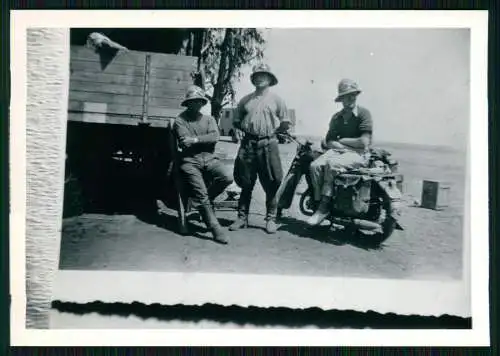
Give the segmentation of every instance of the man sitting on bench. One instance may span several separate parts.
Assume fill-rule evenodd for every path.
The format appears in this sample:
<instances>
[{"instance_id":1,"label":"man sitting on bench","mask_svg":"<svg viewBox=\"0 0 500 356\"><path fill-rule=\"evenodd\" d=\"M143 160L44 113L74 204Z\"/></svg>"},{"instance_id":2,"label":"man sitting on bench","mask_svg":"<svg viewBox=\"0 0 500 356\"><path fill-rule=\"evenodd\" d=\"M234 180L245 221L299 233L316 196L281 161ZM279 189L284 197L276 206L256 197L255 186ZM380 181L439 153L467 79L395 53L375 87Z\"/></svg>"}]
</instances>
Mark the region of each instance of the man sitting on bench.
<instances>
[{"instance_id":1,"label":"man sitting on bench","mask_svg":"<svg viewBox=\"0 0 500 356\"><path fill-rule=\"evenodd\" d=\"M213 204L214 199L224 191L233 181L230 173L214 153L216 144L220 136L217 124L214 118L200 113L201 108L208 102L202 89L196 86L191 86L187 91L185 99L181 105L187 108L176 118L174 129L181 149L180 168L181 177L188 190L188 195L192 200L193 206L198 208L205 223L212 233L215 241L225 244L229 241L215 215Z\"/></svg>"}]
</instances>

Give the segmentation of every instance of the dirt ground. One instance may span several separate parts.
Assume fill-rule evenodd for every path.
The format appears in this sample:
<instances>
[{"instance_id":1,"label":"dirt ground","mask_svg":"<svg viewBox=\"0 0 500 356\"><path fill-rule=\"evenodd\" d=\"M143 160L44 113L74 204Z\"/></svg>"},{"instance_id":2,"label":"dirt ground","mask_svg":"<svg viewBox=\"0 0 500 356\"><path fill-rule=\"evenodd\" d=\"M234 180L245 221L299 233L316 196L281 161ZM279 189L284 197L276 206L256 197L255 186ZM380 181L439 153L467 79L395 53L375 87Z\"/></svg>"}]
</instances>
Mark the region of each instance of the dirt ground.
<instances>
[{"instance_id":1,"label":"dirt ground","mask_svg":"<svg viewBox=\"0 0 500 356\"><path fill-rule=\"evenodd\" d=\"M224 246L213 242L204 227L194 219L191 223L196 233L191 236L182 236L175 232L175 215L168 212L154 220L141 219L133 215L117 215L87 214L66 219L63 223L60 268L78 270L125 270L275 274L327 276L352 276L380 278L459 279L462 273L463 234L462 230L465 182L465 154L437 149L395 146L387 147L400 162L400 172L404 174L404 207L401 223L406 230L395 232L380 248L374 249L360 238L344 238L329 231L327 226L314 229L308 228L304 222L306 218L298 210L298 195L294 200L291 209L286 212L277 234L269 235L264 232L264 195L261 186L257 183L251 209L250 228L230 235L230 243ZM448 183L450 187L449 206L441 211L428 210L413 206L414 201L420 198L422 179L429 179ZM284 169L288 169L296 148L295 143L280 145ZM220 142L217 150L230 161L236 155L237 145L229 142ZM223 226L228 226L236 216L235 210L218 211L218 216ZM301 185L298 192L305 188Z\"/></svg>"}]
</instances>

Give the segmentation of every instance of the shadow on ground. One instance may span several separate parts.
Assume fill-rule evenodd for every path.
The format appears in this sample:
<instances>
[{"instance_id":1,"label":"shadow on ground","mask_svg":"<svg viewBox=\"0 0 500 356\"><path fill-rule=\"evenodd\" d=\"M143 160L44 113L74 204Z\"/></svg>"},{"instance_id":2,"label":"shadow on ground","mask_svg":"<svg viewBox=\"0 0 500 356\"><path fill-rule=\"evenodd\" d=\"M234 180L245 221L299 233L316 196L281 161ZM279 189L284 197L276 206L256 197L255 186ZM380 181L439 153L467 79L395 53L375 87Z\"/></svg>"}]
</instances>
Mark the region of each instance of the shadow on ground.
<instances>
[{"instance_id":1,"label":"shadow on ground","mask_svg":"<svg viewBox=\"0 0 500 356\"><path fill-rule=\"evenodd\" d=\"M340 246L345 245L349 245L366 250L376 250L381 249L384 245L379 245L370 241L370 236L364 236L358 233L346 230L347 231L332 231L329 226L321 225L322 226L313 227L309 226L305 221L290 217L284 217L279 220L281 225L279 229L281 231L286 231L293 235L318 241L324 243Z\"/></svg>"}]
</instances>

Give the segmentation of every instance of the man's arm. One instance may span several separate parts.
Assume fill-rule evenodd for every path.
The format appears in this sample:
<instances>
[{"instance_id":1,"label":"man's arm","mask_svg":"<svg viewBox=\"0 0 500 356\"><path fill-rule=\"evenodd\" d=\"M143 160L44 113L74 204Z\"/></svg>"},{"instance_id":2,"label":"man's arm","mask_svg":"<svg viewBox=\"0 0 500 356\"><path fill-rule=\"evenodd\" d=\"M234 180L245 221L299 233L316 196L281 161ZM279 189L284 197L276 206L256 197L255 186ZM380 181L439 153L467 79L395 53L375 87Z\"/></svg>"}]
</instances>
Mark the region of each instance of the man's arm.
<instances>
[{"instance_id":1,"label":"man's arm","mask_svg":"<svg viewBox=\"0 0 500 356\"><path fill-rule=\"evenodd\" d=\"M240 100L233 114L233 127L238 128L236 129L241 129L241 122L244 118L245 114L245 111L244 106L247 100L247 96Z\"/></svg>"},{"instance_id":2,"label":"man's arm","mask_svg":"<svg viewBox=\"0 0 500 356\"><path fill-rule=\"evenodd\" d=\"M341 149L346 147L343 144L339 142L338 137L338 133L336 129L336 122L338 115L339 114L335 114L332 118L329 125L329 129L323 142L322 145L324 148L328 148L330 149L334 148Z\"/></svg>"},{"instance_id":3,"label":"man's arm","mask_svg":"<svg viewBox=\"0 0 500 356\"><path fill-rule=\"evenodd\" d=\"M357 138L343 138L339 140L339 143L345 146L358 149L364 149L368 147L370 142L370 134L368 133L364 133L363 135Z\"/></svg>"},{"instance_id":4,"label":"man's arm","mask_svg":"<svg viewBox=\"0 0 500 356\"><path fill-rule=\"evenodd\" d=\"M371 137L373 129L373 124L370 112L365 109L359 111L360 122L359 129L361 133L361 136L356 138L344 138L339 140L340 143L347 146L358 149L367 149L371 142Z\"/></svg>"},{"instance_id":5,"label":"man's arm","mask_svg":"<svg viewBox=\"0 0 500 356\"><path fill-rule=\"evenodd\" d=\"M200 143L216 143L219 139L219 131L215 119L210 116L209 118L208 127L207 133L202 135L193 135L189 130L183 119L177 118L174 125L174 130L181 146L188 147Z\"/></svg>"},{"instance_id":6,"label":"man's arm","mask_svg":"<svg viewBox=\"0 0 500 356\"><path fill-rule=\"evenodd\" d=\"M197 143L216 143L219 141L220 135L218 126L215 120L212 116L207 116L209 121L208 122L208 129L206 134L195 136L197 139Z\"/></svg>"},{"instance_id":7,"label":"man's arm","mask_svg":"<svg viewBox=\"0 0 500 356\"><path fill-rule=\"evenodd\" d=\"M173 127L174 132L177 139L181 142L186 138L191 136L190 132L185 124L184 120L179 117L178 116L175 120Z\"/></svg>"},{"instance_id":8,"label":"man's arm","mask_svg":"<svg viewBox=\"0 0 500 356\"><path fill-rule=\"evenodd\" d=\"M281 132L285 132L289 130L291 125L292 124L288 114L288 110L287 106L285 102L281 97L277 96L276 98L277 110L277 116L280 122L280 126L278 127L277 131Z\"/></svg>"}]
</instances>

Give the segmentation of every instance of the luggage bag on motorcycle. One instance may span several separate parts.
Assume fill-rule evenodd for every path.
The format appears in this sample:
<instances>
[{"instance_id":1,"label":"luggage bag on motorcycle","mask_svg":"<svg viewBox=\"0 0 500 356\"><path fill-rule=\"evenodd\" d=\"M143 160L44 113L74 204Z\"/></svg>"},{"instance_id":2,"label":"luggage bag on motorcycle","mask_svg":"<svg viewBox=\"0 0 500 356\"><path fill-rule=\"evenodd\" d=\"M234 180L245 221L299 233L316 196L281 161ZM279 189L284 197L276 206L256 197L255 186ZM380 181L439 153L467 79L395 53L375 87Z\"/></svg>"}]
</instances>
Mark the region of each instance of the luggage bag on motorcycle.
<instances>
[{"instance_id":1,"label":"luggage bag on motorcycle","mask_svg":"<svg viewBox=\"0 0 500 356\"><path fill-rule=\"evenodd\" d=\"M371 194L372 190L372 183L373 179L369 176L349 174L343 174L336 177L334 186L336 191L335 194L335 202L334 209L338 212L336 215L353 217L362 215L367 213L370 207Z\"/></svg>"}]
</instances>

